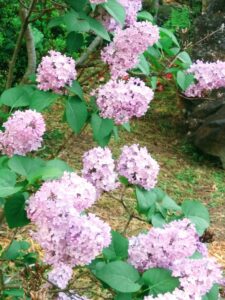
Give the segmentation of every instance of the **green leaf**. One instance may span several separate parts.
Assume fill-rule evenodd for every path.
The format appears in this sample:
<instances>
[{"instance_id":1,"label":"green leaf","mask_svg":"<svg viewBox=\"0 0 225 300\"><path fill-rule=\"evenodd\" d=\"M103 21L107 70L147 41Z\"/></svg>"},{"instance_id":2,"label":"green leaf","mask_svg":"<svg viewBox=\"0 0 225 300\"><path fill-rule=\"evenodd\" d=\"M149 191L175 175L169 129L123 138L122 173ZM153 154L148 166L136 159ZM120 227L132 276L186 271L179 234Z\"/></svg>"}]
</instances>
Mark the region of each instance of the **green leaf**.
<instances>
[{"instance_id":1,"label":"green leaf","mask_svg":"<svg viewBox=\"0 0 225 300\"><path fill-rule=\"evenodd\" d=\"M29 174L42 167L45 165L45 162L42 160L38 158L25 157L16 155L16 156L11 157L8 163L9 168L16 173L26 177L29 177Z\"/></svg>"},{"instance_id":2,"label":"green leaf","mask_svg":"<svg viewBox=\"0 0 225 300\"><path fill-rule=\"evenodd\" d=\"M160 36L162 37L166 35L167 36L171 39L176 46L180 48L179 42L178 41L174 34L172 33L173 32L165 28L160 28Z\"/></svg>"},{"instance_id":3,"label":"green leaf","mask_svg":"<svg viewBox=\"0 0 225 300\"><path fill-rule=\"evenodd\" d=\"M153 14L151 14L147 11L142 11L137 13L139 14L137 15L138 19L145 20L152 22L154 21L154 17L151 15Z\"/></svg>"},{"instance_id":4,"label":"green leaf","mask_svg":"<svg viewBox=\"0 0 225 300\"><path fill-rule=\"evenodd\" d=\"M219 298L219 286L216 284L214 284L210 291L204 296L203 296L202 300L218 300Z\"/></svg>"},{"instance_id":5,"label":"green leaf","mask_svg":"<svg viewBox=\"0 0 225 300\"><path fill-rule=\"evenodd\" d=\"M126 131L131 132L131 130L130 123L128 122L126 123L124 123L121 125Z\"/></svg>"},{"instance_id":6,"label":"green leaf","mask_svg":"<svg viewBox=\"0 0 225 300\"><path fill-rule=\"evenodd\" d=\"M57 168L57 169L62 171L63 172L67 171L68 172L72 172L73 170L66 162L60 159L56 159L58 158L51 160L50 160L46 162L46 168Z\"/></svg>"},{"instance_id":7,"label":"green leaf","mask_svg":"<svg viewBox=\"0 0 225 300\"><path fill-rule=\"evenodd\" d=\"M79 98L75 96L71 97L69 97L66 102L66 119L69 125L75 133L79 134L81 130L86 122L88 115L88 113L86 105L84 101L83 101Z\"/></svg>"},{"instance_id":8,"label":"green leaf","mask_svg":"<svg viewBox=\"0 0 225 300\"><path fill-rule=\"evenodd\" d=\"M9 296L21 297L18 299L24 299L24 290L22 289L8 289L10 290L4 289L3 294L4 295ZM10 299L14 299L16 298L12 298L10 297Z\"/></svg>"},{"instance_id":9,"label":"green leaf","mask_svg":"<svg viewBox=\"0 0 225 300\"><path fill-rule=\"evenodd\" d=\"M107 31L103 25L102 24L102 23L93 18L89 17L88 18L89 25L91 29L91 30L97 34L99 36L108 41L110 41L110 37Z\"/></svg>"},{"instance_id":10,"label":"green leaf","mask_svg":"<svg viewBox=\"0 0 225 300\"><path fill-rule=\"evenodd\" d=\"M16 193L22 188L20 187L15 187L16 181L16 174L13 172L7 169L1 169L0 172L0 197L6 197Z\"/></svg>"},{"instance_id":11,"label":"green leaf","mask_svg":"<svg viewBox=\"0 0 225 300\"><path fill-rule=\"evenodd\" d=\"M137 202L138 206L138 211L142 213L144 213L148 211L155 203L157 199L157 197L154 191L152 190L150 190L148 191L139 187L136 187L135 189Z\"/></svg>"},{"instance_id":12,"label":"green leaf","mask_svg":"<svg viewBox=\"0 0 225 300\"><path fill-rule=\"evenodd\" d=\"M210 224L210 220L209 213L207 209L203 204L198 201L192 200L185 200L182 204L182 210L186 218L189 218L195 225L197 231L200 236L204 233L204 231L208 228Z\"/></svg>"},{"instance_id":13,"label":"green leaf","mask_svg":"<svg viewBox=\"0 0 225 300\"><path fill-rule=\"evenodd\" d=\"M171 198L165 193L165 195L162 200L161 205L164 208L170 210L181 211L181 207Z\"/></svg>"},{"instance_id":14,"label":"green leaf","mask_svg":"<svg viewBox=\"0 0 225 300\"><path fill-rule=\"evenodd\" d=\"M48 24L47 27L50 28L56 27L60 25L64 22L64 17L62 16L57 16L59 17L52 18Z\"/></svg>"},{"instance_id":15,"label":"green leaf","mask_svg":"<svg viewBox=\"0 0 225 300\"><path fill-rule=\"evenodd\" d=\"M139 65L138 63L137 68L139 68L144 75L148 76L150 73L150 69L149 64L144 55L145 54L143 54L139 56Z\"/></svg>"},{"instance_id":16,"label":"green leaf","mask_svg":"<svg viewBox=\"0 0 225 300\"><path fill-rule=\"evenodd\" d=\"M86 20L87 16L79 14L78 13L74 11L71 11L64 15L64 21L68 32L75 32L73 31L80 32L87 32L91 29L88 21Z\"/></svg>"},{"instance_id":17,"label":"green leaf","mask_svg":"<svg viewBox=\"0 0 225 300\"><path fill-rule=\"evenodd\" d=\"M30 245L29 243L25 241L21 241L13 240L13 241L7 250L3 253L2 257L5 259L11 260L15 260L16 259L22 255L23 255L23 251L27 251L25 250L29 249Z\"/></svg>"},{"instance_id":18,"label":"green leaf","mask_svg":"<svg viewBox=\"0 0 225 300\"><path fill-rule=\"evenodd\" d=\"M67 48L70 53L77 52L79 50L80 50L84 43L84 38L83 34L72 31L67 35L66 42Z\"/></svg>"},{"instance_id":19,"label":"green leaf","mask_svg":"<svg viewBox=\"0 0 225 300\"><path fill-rule=\"evenodd\" d=\"M82 99L83 99L83 93L82 89L80 85L77 81L73 81L72 85L71 87L67 87L67 89L73 93L78 96Z\"/></svg>"},{"instance_id":20,"label":"green leaf","mask_svg":"<svg viewBox=\"0 0 225 300\"><path fill-rule=\"evenodd\" d=\"M8 199L7 200L5 204L4 211L7 223L10 228L22 227L30 223L29 218L28 220L27 215L25 209L25 202L26 200L23 194L17 194L13 196L12 196Z\"/></svg>"},{"instance_id":21,"label":"green leaf","mask_svg":"<svg viewBox=\"0 0 225 300\"><path fill-rule=\"evenodd\" d=\"M186 74L186 73L182 71L178 71L177 74L177 82L180 88L184 91L194 82L194 75L192 74Z\"/></svg>"},{"instance_id":22,"label":"green leaf","mask_svg":"<svg viewBox=\"0 0 225 300\"><path fill-rule=\"evenodd\" d=\"M119 293L115 296L114 300L132 300L132 294L128 293L124 294L126 293Z\"/></svg>"},{"instance_id":23,"label":"green leaf","mask_svg":"<svg viewBox=\"0 0 225 300\"><path fill-rule=\"evenodd\" d=\"M162 228L166 223L165 218L161 215L163 214L157 213L156 213L152 215L151 218L151 222L154 227L157 227Z\"/></svg>"},{"instance_id":24,"label":"green leaf","mask_svg":"<svg viewBox=\"0 0 225 300\"><path fill-rule=\"evenodd\" d=\"M82 11L87 3L87 0L66 0L67 3L75 10L79 12L80 11Z\"/></svg>"},{"instance_id":25,"label":"green leaf","mask_svg":"<svg viewBox=\"0 0 225 300\"><path fill-rule=\"evenodd\" d=\"M22 86L16 86L18 87L11 88L4 91L1 96L0 100L0 104L5 104L3 105L9 106L13 108L28 106L29 104L29 95L26 89Z\"/></svg>"},{"instance_id":26,"label":"green leaf","mask_svg":"<svg viewBox=\"0 0 225 300\"><path fill-rule=\"evenodd\" d=\"M179 286L179 282L178 278L172 277L172 272L169 270L161 268L152 268L145 272L142 277L142 281L143 281L145 285L149 286L149 291L155 295L168 292L172 292L175 288Z\"/></svg>"},{"instance_id":27,"label":"green leaf","mask_svg":"<svg viewBox=\"0 0 225 300\"><path fill-rule=\"evenodd\" d=\"M103 251L103 255L104 255L106 259L111 260L126 259L128 256L128 239L124 237L119 233L115 231L112 231L112 239L111 243L109 247L104 249Z\"/></svg>"},{"instance_id":28,"label":"green leaf","mask_svg":"<svg viewBox=\"0 0 225 300\"><path fill-rule=\"evenodd\" d=\"M182 53L181 51L177 57L178 59L184 63L187 67L191 65L192 63L192 61L189 55L186 51L182 51Z\"/></svg>"},{"instance_id":29,"label":"green leaf","mask_svg":"<svg viewBox=\"0 0 225 300\"><path fill-rule=\"evenodd\" d=\"M59 96L53 93L41 91L39 90L35 90L33 94L29 97L29 106L31 109L35 109L36 111L41 112L48 107L54 103L54 102Z\"/></svg>"},{"instance_id":30,"label":"green leaf","mask_svg":"<svg viewBox=\"0 0 225 300\"><path fill-rule=\"evenodd\" d=\"M102 118L98 115L94 113L91 118L91 124L93 131L94 139L99 145L103 147L107 145L109 141L112 134L114 125L113 120L109 119L104 119Z\"/></svg>"},{"instance_id":31,"label":"green leaf","mask_svg":"<svg viewBox=\"0 0 225 300\"><path fill-rule=\"evenodd\" d=\"M124 293L131 293L136 292L142 287L136 282L138 281L140 277L138 271L133 267L127 263L125 262L119 261L115 261L107 264L102 268L96 272L96 277L98 278L107 284L112 288L119 292Z\"/></svg>"},{"instance_id":32,"label":"green leaf","mask_svg":"<svg viewBox=\"0 0 225 300\"><path fill-rule=\"evenodd\" d=\"M124 7L117 1L115 0L108 0L106 3L102 4L102 5L111 16L118 22L123 26L125 22L126 14Z\"/></svg>"}]
</instances>

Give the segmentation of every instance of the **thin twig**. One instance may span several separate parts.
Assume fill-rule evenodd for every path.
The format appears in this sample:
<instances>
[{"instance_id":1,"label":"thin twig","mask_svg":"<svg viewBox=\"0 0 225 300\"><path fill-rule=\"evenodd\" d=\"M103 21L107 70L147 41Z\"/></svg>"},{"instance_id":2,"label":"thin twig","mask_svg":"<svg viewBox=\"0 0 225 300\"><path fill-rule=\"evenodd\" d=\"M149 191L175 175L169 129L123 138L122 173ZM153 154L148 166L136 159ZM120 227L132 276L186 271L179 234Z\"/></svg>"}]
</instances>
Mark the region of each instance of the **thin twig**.
<instances>
[{"instance_id":1,"label":"thin twig","mask_svg":"<svg viewBox=\"0 0 225 300\"><path fill-rule=\"evenodd\" d=\"M13 53L12 58L9 64L9 69L6 84L6 89L10 88L12 84L13 80L13 77L14 69L19 51L21 47L23 38L28 26L30 16L36 4L37 0L32 0L31 4L28 10L27 15L23 21L22 24L20 32L16 42L16 45ZM22 7L21 10L23 9Z\"/></svg>"},{"instance_id":2,"label":"thin twig","mask_svg":"<svg viewBox=\"0 0 225 300\"><path fill-rule=\"evenodd\" d=\"M84 52L78 60L77 59L76 66L81 66L88 58L91 53L95 51L98 46L102 41L102 38L98 36L92 41L92 42L87 49L86 52Z\"/></svg>"}]
</instances>

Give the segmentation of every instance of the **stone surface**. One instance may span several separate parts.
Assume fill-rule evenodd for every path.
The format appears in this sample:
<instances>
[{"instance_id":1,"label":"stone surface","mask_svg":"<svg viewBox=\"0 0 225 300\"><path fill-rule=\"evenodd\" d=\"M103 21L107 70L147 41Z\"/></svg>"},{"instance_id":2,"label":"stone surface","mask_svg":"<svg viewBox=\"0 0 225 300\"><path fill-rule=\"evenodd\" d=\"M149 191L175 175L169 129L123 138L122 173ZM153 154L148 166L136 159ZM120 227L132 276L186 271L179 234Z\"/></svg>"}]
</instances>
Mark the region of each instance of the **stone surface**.
<instances>
[{"instance_id":1,"label":"stone surface","mask_svg":"<svg viewBox=\"0 0 225 300\"><path fill-rule=\"evenodd\" d=\"M197 147L205 153L215 156L219 157L225 169L225 98L223 94L222 97L216 97L212 100L192 100L191 104L189 100L185 100L187 109L187 122L189 130L188 135L191 139L195 146ZM194 101L198 101L197 102L193 104Z\"/></svg>"},{"instance_id":2,"label":"stone surface","mask_svg":"<svg viewBox=\"0 0 225 300\"><path fill-rule=\"evenodd\" d=\"M225 89L221 89L220 91L215 91L208 96L209 99L201 99L185 100L186 111L187 113L188 135L195 146L196 146L205 153L219 157L225 169ZM225 30L220 30L214 34L210 35L213 32L224 26L225 29L225 0L210 0L206 13L196 19L194 26L194 38L193 43L197 43L194 47L192 55L193 60L199 59L210 62L218 60L225 60ZM205 39L201 42L197 42L204 37ZM205 38L208 35L208 38Z\"/></svg>"}]
</instances>

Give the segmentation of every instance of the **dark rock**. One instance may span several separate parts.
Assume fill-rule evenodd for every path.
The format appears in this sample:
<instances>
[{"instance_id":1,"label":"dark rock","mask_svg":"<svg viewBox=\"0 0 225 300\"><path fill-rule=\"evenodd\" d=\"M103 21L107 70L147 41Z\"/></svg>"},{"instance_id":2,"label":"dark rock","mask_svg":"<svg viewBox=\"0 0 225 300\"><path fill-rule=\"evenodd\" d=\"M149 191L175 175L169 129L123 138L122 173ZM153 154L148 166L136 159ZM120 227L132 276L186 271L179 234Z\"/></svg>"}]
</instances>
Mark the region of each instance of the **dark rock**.
<instances>
[{"instance_id":1,"label":"dark rock","mask_svg":"<svg viewBox=\"0 0 225 300\"><path fill-rule=\"evenodd\" d=\"M206 98L192 99L187 99L185 100L187 116L187 122L189 131L188 134L194 144L205 153L219 157L225 169L225 89L221 89L213 92ZM210 0L206 13L196 19L194 26L193 50L192 55L194 61L198 59L211 62L218 60L225 60L225 28L225 6L225 0ZM203 40L200 43L199 40Z\"/></svg>"},{"instance_id":2,"label":"dark rock","mask_svg":"<svg viewBox=\"0 0 225 300\"><path fill-rule=\"evenodd\" d=\"M193 48L192 55L196 61L196 59L200 59L206 61L214 61L220 59L225 61L225 29L222 29L225 24L225 13L217 13L213 14L205 14L201 16L195 21L194 28L194 37L193 42L195 46ZM199 40L205 38L200 43ZM217 32L213 34L213 32Z\"/></svg>"},{"instance_id":3,"label":"dark rock","mask_svg":"<svg viewBox=\"0 0 225 300\"><path fill-rule=\"evenodd\" d=\"M223 99L207 100L198 104L190 110L190 105L189 108L187 122L189 130L189 136L196 147L200 149L205 153L215 156L219 157L225 169L225 96Z\"/></svg>"},{"instance_id":4,"label":"dark rock","mask_svg":"<svg viewBox=\"0 0 225 300\"><path fill-rule=\"evenodd\" d=\"M224 12L225 14L225 0L211 0L210 2L209 0L209 4L207 9L207 13L213 14L211 13Z\"/></svg>"}]
</instances>

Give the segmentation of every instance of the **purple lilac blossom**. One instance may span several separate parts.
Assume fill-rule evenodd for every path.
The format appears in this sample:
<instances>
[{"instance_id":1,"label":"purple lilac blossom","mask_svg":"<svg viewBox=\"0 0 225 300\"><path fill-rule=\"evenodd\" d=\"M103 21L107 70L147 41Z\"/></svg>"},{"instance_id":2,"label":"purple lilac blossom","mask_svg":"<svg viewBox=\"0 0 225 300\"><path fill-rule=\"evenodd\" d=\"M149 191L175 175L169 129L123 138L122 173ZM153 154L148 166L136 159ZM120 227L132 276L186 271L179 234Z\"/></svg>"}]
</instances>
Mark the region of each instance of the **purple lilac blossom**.
<instances>
[{"instance_id":1,"label":"purple lilac blossom","mask_svg":"<svg viewBox=\"0 0 225 300\"><path fill-rule=\"evenodd\" d=\"M118 160L117 165L117 170L120 175L128 179L129 183L141 186L142 187L147 190L154 188L157 182L157 178L159 171L159 166L157 162L151 156L148 152L147 147L141 147L137 144L130 145L132 146L127 146L127 145L122 148L122 152Z\"/></svg>"},{"instance_id":2,"label":"purple lilac blossom","mask_svg":"<svg viewBox=\"0 0 225 300\"><path fill-rule=\"evenodd\" d=\"M217 60L219 61L211 63L200 61L202 60L197 60L187 71L188 72L186 73L193 74L195 79L197 82L193 84L192 83L186 91L185 90L185 95L189 97L203 97L205 92L210 91L224 87L225 87L225 62Z\"/></svg>"},{"instance_id":3,"label":"purple lilac blossom","mask_svg":"<svg viewBox=\"0 0 225 300\"><path fill-rule=\"evenodd\" d=\"M58 208L62 209L66 205L67 209L76 209L76 211L81 212L86 209L92 206L97 199L96 196L96 191L93 185L86 180L75 173L64 172L64 175L59 179L50 181L46 181L41 187L34 195L30 197L29 202L29 208L28 213L33 222L35 222L41 225L43 221L47 221L50 217L51 218L57 217L60 212ZM55 207L55 211L53 210L53 206ZM58 206L62 205L62 207Z\"/></svg>"},{"instance_id":4,"label":"purple lilac blossom","mask_svg":"<svg viewBox=\"0 0 225 300\"><path fill-rule=\"evenodd\" d=\"M117 173L115 171L115 163L112 157L111 149L107 148L96 147L84 153L83 158L83 163L82 176L88 181L94 185L99 195L104 191L108 192L114 190L119 186Z\"/></svg>"},{"instance_id":5,"label":"purple lilac blossom","mask_svg":"<svg viewBox=\"0 0 225 300\"><path fill-rule=\"evenodd\" d=\"M81 209L89 207L95 198L95 188L89 182L75 174L65 172L64 176L59 180L50 181L44 183L38 192L37 192L28 199L27 210L28 217L37 227L37 231L32 233L32 237L39 243L45 252L44 261L49 264L55 267L62 263L71 267L88 264L98 255L102 252L103 248L108 246L111 240L110 227L96 216L92 214L80 214Z\"/></svg>"},{"instance_id":6,"label":"purple lilac blossom","mask_svg":"<svg viewBox=\"0 0 225 300\"><path fill-rule=\"evenodd\" d=\"M6 131L0 131L0 151L4 154L11 156L16 155L14 154L21 155L25 155L29 152L36 150L41 147L41 144L43 140L43 135L46 129L46 128L43 116L38 112L31 110L24 111L17 111L13 113L3 125Z\"/></svg>"},{"instance_id":7,"label":"purple lilac blossom","mask_svg":"<svg viewBox=\"0 0 225 300\"><path fill-rule=\"evenodd\" d=\"M65 289L67 286L70 279L72 278L73 272L72 268L67 265L63 264L64 263L60 263L48 273L48 280L55 285L61 289Z\"/></svg>"},{"instance_id":8,"label":"purple lilac blossom","mask_svg":"<svg viewBox=\"0 0 225 300\"><path fill-rule=\"evenodd\" d=\"M195 229L194 225L188 219L184 219L180 221L174 221L166 225L162 228L151 228L147 234L141 234L135 237L132 237L129 241L129 262L136 268L140 271L143 271L155 267L170 268L174 260L192 256L199 248L199 238Z\"/></svg>"},{"instance_id":9,"label":"purple lilac blossom","mask_svg":"<svg viewBox=\"0 0 225 300\"><path fill-rule=\"evenodd\" d=\"M65 90L65 86L71 86L73 81L76 77L77 73L75 67L75 62L73 58L65 56L59 52L50 49L47 56L43 57L38 67L37 71L37 75L38 89L46 91L51 90L57 93L62 94Z\"/></svg>"},{"instance_id":10,"label":"purple lilac blossom","mask_svg":"<svg viewBox=\"0 0 225 300\"><path fill-rule=\"evenodd\" d=\"M141 10L142 6L142 0L118 0L119 3L124 7L126 15L125 23L125 27L129 27L133 25L134 25L137 20L137 13ZM122 27L115 19L108 14L105 10L101 9L100 12L100 16L97 18L101 21L108 31L113 32L117 29Z\"/></svg>"},{"instance_id":11,"label":"purple lilac blossom","mask_svg":"<svg viewBox=\"0 0 225 300\"><path fill-rule=\"evenodd\" d=\"M151 88L147 87L143 81L137 78L131 78L127 81L123 80L114 80L112 79L104 85L99 87L93 94L95 94L97 98L96 102L100 110L101 117L106 118L114 119L116 124L120 125L127 122L134 117L140 117L144 115L147 111L149 107L149 104L153 98L154 94Z\"/></svg>"},{"instance_id":12,"label":"purple lilac blossom","mask_svg":"<svg viewBox=\"0 0 225 300\"><path fill-rule=\"evenodd\" d=\"M147 22L135 22L132 26L127 28L123 30L119 28L115 31L115 35L113 41L107 46L103 50L101 56L103 61L109 65L111 74L114 78L126 76L127 75L127 71L135 67L139 62L139 56L150 46L151 46L159 40L159 31L158 27L146 21Z\"/></svg>"},{"instance_id":13,"label":"purple lilac blossom","mask_svg":"<svg viewBox=\"0 0 225 300\"><path fill-rule=\"evenodd\" d=\"M192 259L188 258L178 259L173 262L172 268L172 275L175 277L179 277L180 283L180 287L187 292L186 293L190 295L191 299L196 299L196 297L203 296L208 293L214 284L219 284L223 278L222 271L214 258L205 257L201 259Z\"/></svg>"},{"instance_id":14,"label":"purple lilac blossom","mask_svg":"<svg viewBox=\"0 0 225 300\"><path fill-rule=\"evenodd\" d=\"M83 296L79 296L79 295L74 293L73 291L68 291L70 292L66 294L66 293L61 292L59 293L57 298L55 299L58 300L89 300L89 299Z\"/></svg>"},{"instance_id":15,"label":"purple lilac blossom","mask_svg":"<svg viewBox=\"0 0 225 300\"><path fill-rule=\"evenodd\" d=\"M151 296L146 296L145 295L144 300L202 300L202 297L198 296L194 297L196 298L189 297L191 296L187 294L186 291L181 290L177 288L171 293L159 294L155 297Z\"/></svg>"}]
</instances>

